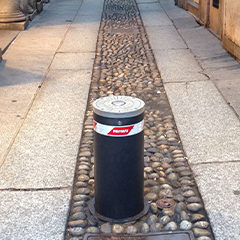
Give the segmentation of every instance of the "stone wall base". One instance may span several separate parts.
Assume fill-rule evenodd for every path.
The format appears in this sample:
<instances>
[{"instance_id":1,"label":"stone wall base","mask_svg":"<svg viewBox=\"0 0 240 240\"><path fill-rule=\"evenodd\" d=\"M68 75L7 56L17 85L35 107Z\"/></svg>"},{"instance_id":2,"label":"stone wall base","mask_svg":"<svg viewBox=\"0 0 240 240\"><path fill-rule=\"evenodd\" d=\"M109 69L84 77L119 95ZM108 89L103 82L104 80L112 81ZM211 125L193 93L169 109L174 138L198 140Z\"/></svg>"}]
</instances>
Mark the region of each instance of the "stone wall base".
<instances>
[{"instance_id":1,"label":"stone wall base","mask_svg":"<svg viewBox=\"0 0 240 240\"><path fill-rule=\"evenodd\" d=\"M5 23L0 23L0 30L18 30L20 31L25 30L29 23L29 21L27 20L22 22Z\"/></svg>"}]
</instances>

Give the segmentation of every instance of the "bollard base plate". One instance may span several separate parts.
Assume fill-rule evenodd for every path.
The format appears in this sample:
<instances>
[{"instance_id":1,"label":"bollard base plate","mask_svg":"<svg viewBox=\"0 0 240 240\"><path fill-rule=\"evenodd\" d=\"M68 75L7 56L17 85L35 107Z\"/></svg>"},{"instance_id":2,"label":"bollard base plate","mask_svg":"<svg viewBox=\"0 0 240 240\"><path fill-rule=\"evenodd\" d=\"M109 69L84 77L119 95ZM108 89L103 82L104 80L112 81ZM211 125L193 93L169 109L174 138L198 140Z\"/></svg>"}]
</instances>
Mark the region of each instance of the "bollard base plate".
<instances>
[{"instance_id":1,"label":"bollard base plate","mask_svg":"<svg viewBox=\"0 0 240 240\"><path fill-rule=\"evenodd\" d=\"M99 219L100 220L107 222L118 223L123 223L137 220L138 219L147 214L147 213L149 209L149 205L147 201L145 199L144 202L144 207L142 211L138 214L134 216L126 218L120 219L114 219L106 217L96 212L94 205L95 201L94 197L92 200L91 198L89 205L89 209L92 215Z\"/></svg>"}]
</instances>

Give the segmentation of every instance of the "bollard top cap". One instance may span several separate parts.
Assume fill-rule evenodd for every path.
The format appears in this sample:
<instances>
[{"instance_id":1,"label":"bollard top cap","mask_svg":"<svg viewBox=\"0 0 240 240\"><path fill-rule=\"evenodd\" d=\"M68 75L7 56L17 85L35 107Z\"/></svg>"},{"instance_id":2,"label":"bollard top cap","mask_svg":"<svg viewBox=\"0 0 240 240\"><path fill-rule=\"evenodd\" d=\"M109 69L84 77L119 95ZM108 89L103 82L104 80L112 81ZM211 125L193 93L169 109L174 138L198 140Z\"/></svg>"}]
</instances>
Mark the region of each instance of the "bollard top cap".
<instances>
[{"instance_id":1,"label":"bollard top cap","mask_svg":"<svg viewBox=\"0 0 240 240\"><path fill-rule=\"evenodd\" d=\"M140 99L134 97L128 96L115 96L111 96L103 97L98 99L93 102L93 109L94 113L103 117L114 118L128 118L137 116L144 112L145 108L145 103Z\"/></svg>"}]
</instances>

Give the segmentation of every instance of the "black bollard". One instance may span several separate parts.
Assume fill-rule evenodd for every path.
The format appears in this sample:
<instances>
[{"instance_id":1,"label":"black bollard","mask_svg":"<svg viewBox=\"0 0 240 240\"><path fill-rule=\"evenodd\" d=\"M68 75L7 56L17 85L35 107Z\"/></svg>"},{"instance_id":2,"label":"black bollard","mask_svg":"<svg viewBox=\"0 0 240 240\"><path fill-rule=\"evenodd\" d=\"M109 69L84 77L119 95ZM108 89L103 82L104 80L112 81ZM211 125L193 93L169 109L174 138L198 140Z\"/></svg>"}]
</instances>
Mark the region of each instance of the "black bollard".
<instances>
[{"instance_id":1,"label":"black bollard","mask_svg":"<svg viewBox=\"0 0 240 240\"><path fill-rule=\"evenodd\" d=\"M144 183L144 134L143 130L144 124L144 115L145 103L139 99L127 96L109 96L97 100L93 103L94 115L94 153L95 163L94 167L95 189L95 196L90 205L90 211L101 220L113 222L125 222L134 220L144 215L148 210L148 206L143 197Z\"/></svg>"}]
</instances>

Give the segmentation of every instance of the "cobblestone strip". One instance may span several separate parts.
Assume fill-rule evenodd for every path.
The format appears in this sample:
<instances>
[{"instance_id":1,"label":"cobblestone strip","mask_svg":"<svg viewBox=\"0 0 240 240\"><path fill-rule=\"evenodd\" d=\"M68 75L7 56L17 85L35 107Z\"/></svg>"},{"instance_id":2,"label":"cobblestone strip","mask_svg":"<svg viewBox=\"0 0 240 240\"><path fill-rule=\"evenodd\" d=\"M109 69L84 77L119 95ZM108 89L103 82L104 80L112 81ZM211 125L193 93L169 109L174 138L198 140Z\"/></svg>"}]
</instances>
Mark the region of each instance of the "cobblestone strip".
<instances>
[{"instance_id":1,"label":"cobblestone strip","mask_svg":"<svg viewBox=\"0 0 240 240\"><path fill-rule=\"evenodd\" d=\"M211 228L191 170L181 144L171 110L161 79L158 69L145 32L137 6L134 0L105 0L103 13L99 33L92 81L86 113L81 143L77 163L70 211L66 230L65 239L82 239L85 233L140 233L182 230L193 230L196 240L208 240L213 239ZM105 223L94 218L90 213L88 208L89 200L94 196L94 175L93 142L92 103L96 98L110 94L119 95L129 95L138 97L145 101L147 107L145 115L145 150L144 155L145 166L144 170L145 186L144 190L145 198L150 202L150 210L148 214L137 221L123 224L117 224Z\"/></svg>"}]
</instances>

